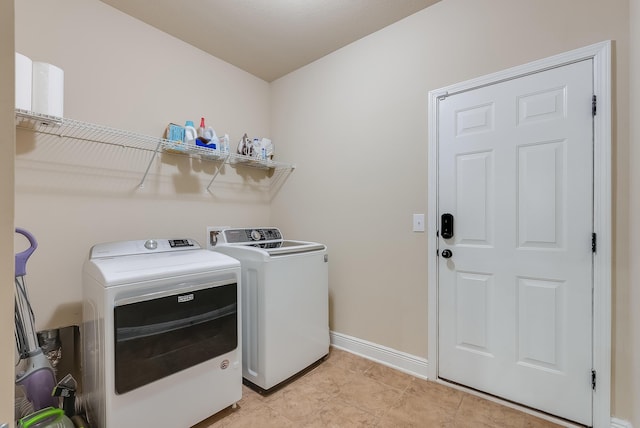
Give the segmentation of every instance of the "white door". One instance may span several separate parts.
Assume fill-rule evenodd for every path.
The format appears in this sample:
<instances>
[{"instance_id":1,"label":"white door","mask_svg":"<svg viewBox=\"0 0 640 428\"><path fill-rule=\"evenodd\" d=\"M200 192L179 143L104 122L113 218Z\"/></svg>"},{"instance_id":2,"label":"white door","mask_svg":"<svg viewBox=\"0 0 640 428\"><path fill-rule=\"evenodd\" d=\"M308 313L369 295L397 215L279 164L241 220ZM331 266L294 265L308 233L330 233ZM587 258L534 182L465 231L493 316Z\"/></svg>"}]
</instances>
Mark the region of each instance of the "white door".
<instances>
[{"instance_id":1,"label":"white door","mask_svg":"<svg viewBox=\"0 0 640 428\"><path fill-rule=\"evenodd\" d=\"M446 97L438 102L438 212L453 215L453 236L446 240L440 225L438 273L438 373L439 377L571 420L588 425L592 422L592 281L593 175L592 59L590 59Z\"/></svg>"}]
</instances>

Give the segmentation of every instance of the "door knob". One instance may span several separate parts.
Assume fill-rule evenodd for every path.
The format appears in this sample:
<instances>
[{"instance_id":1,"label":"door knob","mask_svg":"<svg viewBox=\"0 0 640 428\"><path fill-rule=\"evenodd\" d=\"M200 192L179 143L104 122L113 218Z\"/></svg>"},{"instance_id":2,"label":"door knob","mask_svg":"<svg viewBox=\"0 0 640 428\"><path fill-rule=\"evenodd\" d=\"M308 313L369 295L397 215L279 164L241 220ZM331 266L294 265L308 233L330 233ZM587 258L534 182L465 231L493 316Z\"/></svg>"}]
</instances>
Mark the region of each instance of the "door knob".
<instances>
[{"instance_id":1,"label":"door knob","mask_svg":"<svg viewBox=\"0 0 640 428\"><path fill-rule=\"evenodd\" d=\"M452 256L452 251L448 249L446 249L442 251L442 257L446 259L451 258Z\"/></svg>"}]
</instances>

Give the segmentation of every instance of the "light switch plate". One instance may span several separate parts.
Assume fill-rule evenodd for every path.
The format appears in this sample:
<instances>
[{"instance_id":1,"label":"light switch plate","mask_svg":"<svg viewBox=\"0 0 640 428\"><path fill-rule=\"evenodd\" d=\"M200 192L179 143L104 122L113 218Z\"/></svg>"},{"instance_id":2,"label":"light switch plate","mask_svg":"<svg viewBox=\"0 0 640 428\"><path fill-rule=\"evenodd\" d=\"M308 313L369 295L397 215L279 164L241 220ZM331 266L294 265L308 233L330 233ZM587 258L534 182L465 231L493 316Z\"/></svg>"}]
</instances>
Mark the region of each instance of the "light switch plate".
<instances>
[{"instance_id":1,"label":"light switch plate","mask_svg":"<svg viewBox=\"0 0 640 428\"><path fill-rule=\"evenodd\" d=\"M413 214L413 231L416 232L424 232L425 230L425 219L424 214Z\"/></svg>"}]
</instances>

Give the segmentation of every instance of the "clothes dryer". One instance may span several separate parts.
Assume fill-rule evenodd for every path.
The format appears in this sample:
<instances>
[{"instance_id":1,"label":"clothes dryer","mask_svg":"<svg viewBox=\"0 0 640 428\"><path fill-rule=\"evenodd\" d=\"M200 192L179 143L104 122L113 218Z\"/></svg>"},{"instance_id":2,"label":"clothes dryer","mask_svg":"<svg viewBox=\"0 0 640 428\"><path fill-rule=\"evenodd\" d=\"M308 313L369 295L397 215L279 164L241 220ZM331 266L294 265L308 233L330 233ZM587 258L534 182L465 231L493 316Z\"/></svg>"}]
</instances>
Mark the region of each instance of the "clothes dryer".
<instances>
[{"instance_id":1,"label":"clothes dryer","mask_svg":"<svg viewBox=\"0 0 640 428\"><path fill-rule=\"evenodd\" d=\"M241 348L241 286L240 263L228 256L203 249L192 239L151 239L100 244L93 247L83 269L83 397L86 403L89 422L94 428L119 427L188 427L239 401L242 393Z\"/></svg>"}]
</instances>

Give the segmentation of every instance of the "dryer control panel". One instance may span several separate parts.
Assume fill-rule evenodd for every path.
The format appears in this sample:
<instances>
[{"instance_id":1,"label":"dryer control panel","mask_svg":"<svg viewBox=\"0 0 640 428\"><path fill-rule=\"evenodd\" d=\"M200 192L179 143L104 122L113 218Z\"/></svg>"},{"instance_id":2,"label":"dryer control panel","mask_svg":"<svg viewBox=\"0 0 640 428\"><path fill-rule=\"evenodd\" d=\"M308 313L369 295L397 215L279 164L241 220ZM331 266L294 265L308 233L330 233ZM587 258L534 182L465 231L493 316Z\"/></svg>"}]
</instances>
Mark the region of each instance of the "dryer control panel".
<instances>
[{"instance_id":1,"label":"dryer control panel","mask_svg":"<svg viewBox=\"0 0 640 428\"><path fill-rule=\"evenodd\" d=\"M190 239L150 239L146 240L141 240L125 241L97 244L92 247L90 251L90 259L97 258L115 257L140 254L146 254L164 252L193 250L201 248L197 241Z\"/></svg>"}]
</instances>

